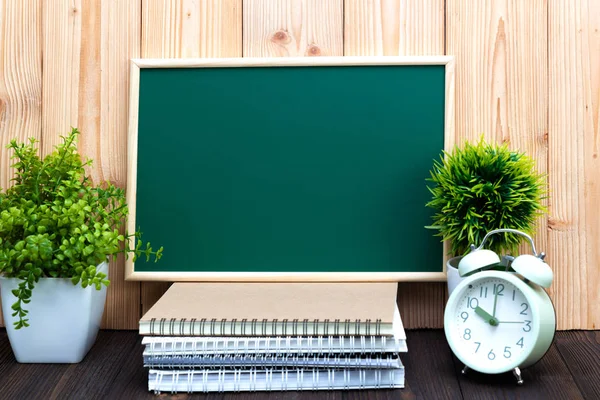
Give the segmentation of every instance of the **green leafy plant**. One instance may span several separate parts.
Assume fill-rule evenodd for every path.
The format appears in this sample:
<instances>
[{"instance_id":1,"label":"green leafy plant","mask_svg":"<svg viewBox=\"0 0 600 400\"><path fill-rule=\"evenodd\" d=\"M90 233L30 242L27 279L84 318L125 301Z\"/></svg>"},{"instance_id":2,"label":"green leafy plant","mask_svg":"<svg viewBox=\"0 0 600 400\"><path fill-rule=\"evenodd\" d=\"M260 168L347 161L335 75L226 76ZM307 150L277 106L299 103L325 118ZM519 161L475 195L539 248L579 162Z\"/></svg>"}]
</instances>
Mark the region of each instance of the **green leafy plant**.
<instances>
[{"instance_id":1,"label":"green leafy plant","mask_svg":"<svg viewBox=\"0 0 600 400\"><path fill-rule=\"evenodd\" d=\"M18 288L12 291L17 300L11 307L18 319L14 324L16 329L29 326L25 305L30 302L35 285L41 277L70 278L74 285L80 284L84 288L91 286L100 291L102 285L109 285L106 275L96 270L96 266L115 257L118 253L133 254L134 259L145 254L147 261L154 257L155 261L161 259L163 248L154 251L148 242L143 250L140 232L121 234L120 230L128 214L125 191L107 182L95 186L85 172L85 167L91 165L92 161L83 162L77 151L77 136L81 133L73 127L69 135L60 137L64 140L53 152L42 159L35 146L37 141L31 138L28 143L18 143L13 139L7 147L13 151L15 175L12 186L4 192L0 191L0 273L7 277L20 279ZM137 237L135 249L130 247L130 239Z\"/></svg>"},{"instance_id":2,"label":"green leafy plant","mask_svg":"<svg viewBox=\"0 0 600 400\"><path fill-rule=\"evenodd\" d=\"M467 253L471 244L479 245L486 233L494 229L511 228L532 234L535 229L536 219L547 210L541 203L546 195L545 175L535 172L535 161L523 153L510 150L506 144L500 145L487 143L482 137L475 145L467 141L463 147L455 147L451 153L444 151L440 160L435 161L428 180L435 185L427 187L433 196L426 206L435 210L432 226L426 227L440 231L436 235L450 242L450 251L455 255L463 255ZM491 236L486 243L486 247L498 253L506 252L515 254L522 237L518 235L504 233Z\"/></svg>"}]
</instances>

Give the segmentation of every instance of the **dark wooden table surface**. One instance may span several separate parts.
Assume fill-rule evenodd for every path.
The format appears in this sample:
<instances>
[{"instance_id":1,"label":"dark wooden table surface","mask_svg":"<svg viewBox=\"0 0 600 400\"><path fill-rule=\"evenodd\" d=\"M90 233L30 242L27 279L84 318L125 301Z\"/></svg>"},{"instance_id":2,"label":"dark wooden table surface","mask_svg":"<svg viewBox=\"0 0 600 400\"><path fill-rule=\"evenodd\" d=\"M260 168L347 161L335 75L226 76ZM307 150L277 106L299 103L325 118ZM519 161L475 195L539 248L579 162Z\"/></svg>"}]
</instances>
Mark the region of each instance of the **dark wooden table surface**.
<instances>
[{"instance_id":1,"label":"dark wooden table surface","mask_svg":"<svg viewBox=\"0 0 600 400\"><path fill-rule=\"evenodd\" d=\"M488 376L472 372L467 376L460 376L461 366L451 353L442 330L419 330L406 332L409 352L401 356L406 371L406 388L394 390L313 391L293 392L229 393L157 395L147 391L147 370L142 365L142 348L139 335L134 331L101 331L93 348L80 364L20 364L15 361L5 330L0 330L0 399L180 399L395 399L600 399L600 331L569 331L559 332L551 349L539 363L523 371L524 386L517 386L512 375Z\"/></svg>"}]
</instances>

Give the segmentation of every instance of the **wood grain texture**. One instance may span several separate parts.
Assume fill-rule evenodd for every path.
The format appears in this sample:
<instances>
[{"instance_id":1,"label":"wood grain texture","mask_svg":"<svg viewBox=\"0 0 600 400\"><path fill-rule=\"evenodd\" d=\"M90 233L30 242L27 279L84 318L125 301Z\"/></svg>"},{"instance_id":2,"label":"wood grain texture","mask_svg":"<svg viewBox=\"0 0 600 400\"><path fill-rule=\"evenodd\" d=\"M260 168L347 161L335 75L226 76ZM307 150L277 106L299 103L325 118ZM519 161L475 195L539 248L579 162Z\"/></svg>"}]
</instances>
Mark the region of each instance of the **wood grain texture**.
<instances>
[{"instance_id":1,"label":"wood grain texture","mask_svg":"<svg viewBox=\"0 0 600 400\"><path fill-rule=\"evenodd\" d=\"M443 327L444 308L448 297L446 283L426 283L400 282L398 285L397 303L406 329L433 328L438 328Z\"/></svg>"},{"instance_id":2,"label":"wood grain texture","mask_svg":"<svg viewBox=\"0 0 600 400\"><path fill-rule=\"evenodd\" d=\"M199 58L242 57L242 0L203 0L199 1L183 0L142 0L141 46L141 58ZM170 286L170 282L142 282L141 287L141 317L164 293Z\"/></svg>"},{"instance_id":3,"label":"wood grain texture","mask_svg":"<svg viewBox=\"0 0 600 400\"><path fill-rule=\"evenodd\" d=\"M598 244L600 240L600 157L600 3L589 1L559 1L551 0L549 4L549 135L550 155L549 159L550 207L549 236L549 260L555 268L554 294L560 330L573 328L596 329L600 326L600 250Z\"/></svg>"},{"instance_id":4,"label":"wood grain texture","mask_svg":"<svg viewBox=\"0 0 600 400\"><path fill-rule=\"evenodd\" d=\"M343 0L254 0L243 2L243 57L283 57L306 56L332 56L343 55Z\"/></svg>"},{"instance_id":5,"label":"wood grain texture","mask_svg":"<svg viewBox=\"0 0 600 400\"><path fill-rule=\"evenodd\" d=\"M354 0L346 0L344 4L344 55L349 56L392 56L396 55L403 56L422 54L444 54L445 35L444 30L444 2L440 0L415 1L407 0L376 0L372 1ZM399 283L398 294L398 303L406 329L442 327L444 306L447 298L446 283Z\"/></svg>"},{"instance_id":6,"label":"wood grain texture","mask_svg":"<svg viewBox=\"0 0 600 400\"><path fill-rule=\"evenodd\" d=\"M400 398L407 399L447 399L460 398L460 389L452 361L453 357L443 332L439 330L414 330L407 332L407 339L408 353L399 355L405 367L405 387Z\"/></svg>"},{"instance_id":7,"label":"wood grain texture","mask_svg":"<svg viewBox=\"0 0 600 400\"><path fill-rule=\"evenodd\" d=\"M545 358L535 365L522 371L525 382L523 386L517 386L511 374L497 376L471 373L466 376L457 375L460 366L455 364L442 330L415 330L407 332L408 352L400 355L406 371L405 388L399 389L332 391L312 391L217 393L183 393L158 395L148 391L148 369L143 367L141 338L136 331L122 332L101 331L96 342L82 363L69 365L45 364L17 364L11 351L5 329L0 331L0 384L3 389L3 399L39 398L40 393L46 394L45 399L145 399L170 398L183 400L194 399L290 399L297 400L328 399L332 400L351 399L515 399L596 399L600 397L597 378L600 374L598 359L600 349L599 332L559 332L555 342Z\"/></svg>"},{"instance_id":8,"label":"wood grain texture","mask_svg":"<svg viewBox=\"0 0 600 400\"><path fill-rule=\"evenodd\" d=\"M511 149L523 152L535 160L537 173L548 173L548 150L547 25L548 6L545 0L536 0L525 2L514 0L499 0L469 3L458 0L447 0L446 5L446 53L456 56L456 143L461 144L465 140L476 141L482 135L490 142L507 143ZM537 249L550 253L553 249L548 249L547 232L547 216L538 219L537 228L533 236ZM520 247L520 253L531 254L531 246L524 242Z\"/></svg>"},{"instance_id":9,"label":"wood grain texture","mask_svg":"<svg viewBox=\"0 0 600 400\"><path fill-rule=\"evenodd\" d=\"M41 23L41 8L39 2L31 0L21 2L5 1L0 2L0 188L6 189L10 184L10 180L14 175L9 167L12 163L10 158L12 154L5 148L12 139L23 142L30 138L41 139L41 131L42 109L41 105L42 87L42 46Z\"/></svg>"},{"instance_id":10,"label":"wood grain texture","mask_svg":"<svg viewBox=\"0 0 600 400\"><path fill-rule=\"evenodd\" d=\"M49 399L68 399L76 393L76 397L88 399L98 398L96 392L108 393L111 389L113 381L117 379L128 365L127 363L132 357L132 353L140 348L138 344L139 340L137 336L124 331L103 331L98 337L94 345L94 351L87 354L83 362L78 365L70 365L57 381L54 381L54 387L49 391L43 393L50 393ZM139 354L137 368L144 370L140 361L143 357ZM114 396L105 398L118 398Z\"/></svg>"},{"instance_id":11,"label":"wood grain texture","mask_svg":"<svg viewBox=\"0 0 600 400\"><path fill-rule=\"evenodd\" d=\"M93 349L80 364L19 364L12 360L6 364L13 367L5 376L3 391L3 398L9 399L30 398L39 397L39 393L45 393L44 398L53 399L79 398L94 399L99 399L98 393L107 393L113 380L119 375L127 357L129 357L132 349L137 343L137 338L129 332L113 332L108 331L100 333ZM35 386L19 377L26 376L37 376Z\"/></svg>"},{"instance_id":12,"label":"wood grain texture","mask_svg":"<svg viewBox=\"0 0 600 400\"><path fill-rule=\"evenodd\" d=\"M242 0L203 0L199 1L191 0L144 0L142 7L142 57L151 58L227 57L241 57Z\"/></svg>"},{"instance_id":13,"label":"wood grain texture","mask_svg":"<svg viewBox=\"0 0 600 400\"><path fill-rule=\"evenodd\" d=\"M600 369L600 331L570 331L559 333L555 341L555 345L559 351L564 361L568 367L584 398L595 399L600 398L600 382L598 379L598 372Z\"/></svg>"},{"instance_id":14,"label":"wood grain texture","mask_svg":"<svg viewBox=\"0 0 600 400\"><path fill-rule=\"evenodd\" d=\"M22 2L6 1L0 1L0 190L7 189L14 174L9 167L13 162L11 158L12 154L5 147L13 138L22 143L30 138L41 140L42 114L42 43L41 26L42 12L40 2L33 0L27 0ZM3 326L2 313L0 309L0 326Z\"/></svg>"},{"instance_id":15,"label":"wood grain texture","mask_svg":"<svg viewBox=\"0 0 600 400\"><path fill-rule=\"evenodd\" d=\"M563 400L584 399L567 364L563 359L556 346L552 346L541 361L521 371L524 385L518 386L512 372L496 375L484 374L471 370L464 376L460 372L464 366L456 357L452 356L454 363L455 371L460 386L460 390L464 399L558 399Z\"/></svg>"},{"instance_id":16,"label":"wood grain texture","mask_svg":"<svg viewBox=\"0 0 600 400\"><path fill-rule=\"evenodd\" d=\"M457 135L461 139L477 140L483 132L488 140L506 142L527 152L539 159L546 159L545 135L547 131L547 73L546 69L547 59L546 45L547 41L547 9L543 0L524 2L513 0L496 0L470 4L457 0L447 0L447 54L456 55L457 101Z\"/></svg>"},{"instance_id":17,"label":"wood grain texture","mask_svg":"<svg viewBox=\"0 0 600 400\"><path fill-rule=\"evenodd\" d=\"M19 364L17 362L11 347L6 331L3 327L0 331L0 376L4 377L9 376L12 372Z\"/></svg>"},{"instance_id":18,"label":"wood grain texture","mask_svg":"<svg viewBox=\"0 0 600 400\"><path fill-rule=\"evenodd\" d=\"M46 56L43 61L43 89L42 103L43 107L42 120L43 144L42 151L44 155L52 152L55 146L61 142L60 135L67 135L72 126L80 129L86 137L94 136L97 131L84 129L79 125L79 104L86 101L80 101L80 74L83 67L85 75L85 66L81 65L82 37L82 18L83 10L81 1L62 0L42 3L43 11L43 52ZM100 31L91 33L87 39L88 43L100 40ZM86 15L88 13L86 4Z\"/></svg>"},{"instance_id":19,"label":"wood grain texture","mask_svg":"<svg viewBox=\"0 0 600 400\"><path fill-rule=\"evenodd\" d=\"M444 55L444 31L445 27L444 8L444 0L344 0L344 54L348 56L359 55L367 56L376 55Z\"/></svg>"}]
</instances>

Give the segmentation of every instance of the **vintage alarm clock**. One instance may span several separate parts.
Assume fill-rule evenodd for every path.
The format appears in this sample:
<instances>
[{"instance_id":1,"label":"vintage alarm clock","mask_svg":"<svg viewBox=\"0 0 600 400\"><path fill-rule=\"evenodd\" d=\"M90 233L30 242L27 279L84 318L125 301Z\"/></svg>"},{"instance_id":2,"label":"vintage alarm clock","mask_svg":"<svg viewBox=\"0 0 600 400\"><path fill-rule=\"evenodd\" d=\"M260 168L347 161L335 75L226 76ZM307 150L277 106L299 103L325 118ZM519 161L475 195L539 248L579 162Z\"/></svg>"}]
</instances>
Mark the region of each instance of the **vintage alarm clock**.
<instances>
[{"instance_id":1,"label":"vintage alarm clock","mask_svg":"<svg viewBox=\"0 0 600 400\"><path fill-rule=\"evenodd\" d=\"M471 246L471 251L461 259L458 267L460 276L464 278L450 295L444 312L444 329L447 340L452 351L465 366L462 371L464 375L469 368L487 374L498 374L512 371L517 379L518 384L523 384L521 369L530 366L542 358L548 350L553 340L556 329L556 317L554 308L550 298L544 289L549 287L553 279L552 269L544 262L544 253L537 253L532 238L521 231L510 229L498 229L487 233L479 247ZM533 255L505 256L501 259L495 252L482 248L489 236L504 232L515 233L526 237L532 245Z\"/></svg>"}]
</instances>

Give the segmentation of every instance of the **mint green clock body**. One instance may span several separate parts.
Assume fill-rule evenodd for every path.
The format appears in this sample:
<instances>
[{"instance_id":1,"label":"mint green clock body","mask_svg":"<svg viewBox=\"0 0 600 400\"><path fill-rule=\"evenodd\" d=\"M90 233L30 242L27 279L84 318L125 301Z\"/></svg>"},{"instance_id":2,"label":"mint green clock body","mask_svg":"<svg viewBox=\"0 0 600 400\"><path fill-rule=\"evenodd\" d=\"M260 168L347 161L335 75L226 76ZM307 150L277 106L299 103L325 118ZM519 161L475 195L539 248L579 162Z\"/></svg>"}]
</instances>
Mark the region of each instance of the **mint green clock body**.
<instances>
[{"instance_id":1,"label":"mint green clock body","mask_svg":"<svg viewBox=\"0 0 600 400\"><path fill-rule=\"evenodd\" d=\"M556 315L551 299L542 287L523 278L514 272L489 270L476 273L463 279L449 297L444 314L444 325L446 337L451 349L458 359L467 367L483 373L496 374L513 371L521 383L520 370L533 364L543 357L552 343L556 329Z\"/></svg>"}]
</instances>

